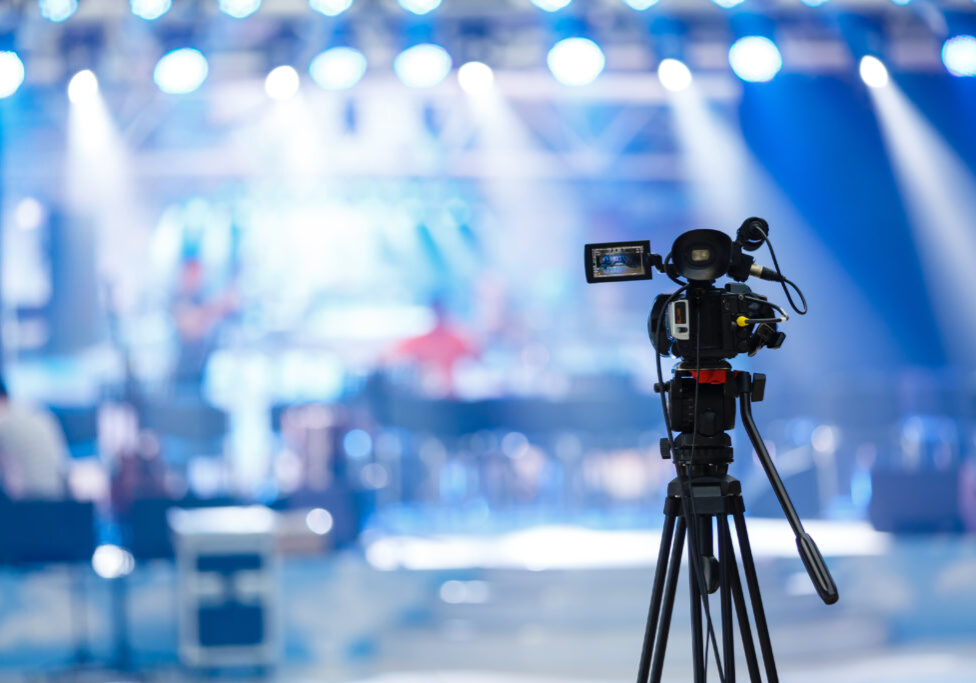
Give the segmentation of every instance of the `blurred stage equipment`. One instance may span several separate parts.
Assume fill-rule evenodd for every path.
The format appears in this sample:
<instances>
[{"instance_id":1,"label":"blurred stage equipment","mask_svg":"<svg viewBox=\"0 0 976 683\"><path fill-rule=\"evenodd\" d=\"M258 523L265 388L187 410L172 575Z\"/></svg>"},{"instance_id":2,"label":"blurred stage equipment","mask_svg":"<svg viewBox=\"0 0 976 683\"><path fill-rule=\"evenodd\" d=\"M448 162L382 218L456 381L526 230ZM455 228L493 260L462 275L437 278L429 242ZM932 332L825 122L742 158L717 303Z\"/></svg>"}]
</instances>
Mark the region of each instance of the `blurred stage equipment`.
<instances>
[{"instance_id":1,"label":"blurred stage equipment","mask_svg":"<svg viewBox=\"0 0 976 683\"><path fill-rule=\"evenodd\" d=\"M805 531L752 418L751 404L764 398L765 376L734 370L726 360L745 352L753 356L761 347L778 348L786 338L776 325L789 319L784 310L742 284L749 276L780 282L794 311L806 314L806 302L800 290L782 274L768 238L769 226L762 218L748 218L739 229L735 240L717 230L693 230L678 236L666 258L651 252L649 241L589 244L584 248L587 282L601 282L652 278L654 267L680 285L678 291L656 297L647 326L657 361L658 384L668 436L661 440L661 457L673 459L678 477L670 482L664 509L665 519L639 667L638 682L660 682L684 541L688 535L694 682L706 681L706 650L710 642L721 681L734 681L734 611L751 681L762 680L727 517L733 517L767 681L778 679L745 522L740 482L726 473L733 457L729 433L735 427L735 402L738 398L744 427L794 532L800 556L819 595L827 605L838 601L837 589L817 545ZM720 655L710 615L708 595L720 591L723 651ZM673 354L681 359L670 381L663 382L660 357ZM775 269L758 266L747 253L768 245ZM737 282L715 287L715 280L726 275ZM801 297L802 309L794 303L787 284ZM717 559L713 538L718 531Z\"/></svg>"},{"instance_id":2,"label":"blurred stage equipment","mask_svg":"<svg viewBox=\"0 0 976 683\"><path fill-rule=\"evenodd\" d=\"M262 506L209 508L193 510L171 509L168 520L174 535L180 589L179 622L179 651L181 661L187 666L203 669L238 667L268 668L277 663L280 647L278 556L275 544L276 513Z\"/></svg>"}]
</instances>

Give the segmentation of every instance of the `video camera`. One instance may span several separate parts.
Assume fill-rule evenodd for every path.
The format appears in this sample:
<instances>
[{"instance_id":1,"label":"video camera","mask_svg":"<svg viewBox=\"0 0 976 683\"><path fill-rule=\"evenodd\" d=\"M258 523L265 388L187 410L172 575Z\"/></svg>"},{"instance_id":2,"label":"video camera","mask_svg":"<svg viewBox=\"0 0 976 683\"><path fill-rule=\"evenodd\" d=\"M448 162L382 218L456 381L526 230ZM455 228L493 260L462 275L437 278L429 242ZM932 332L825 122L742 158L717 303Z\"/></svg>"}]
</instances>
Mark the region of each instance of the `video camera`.
<instances>
[{"instance_id":1,"label":"video camera","mask_svg":"<svg viewBox=\"0 0 976 683\"><path fill-rule=\"evenodd\" d=\"M757 250L767 239L770 228L764 219L753 217L743 222L734 241L726 233L709 229L692 230L680 235L665 258L651 252L649 241L618 242L587 244L584 252L587 282L594 283L651 279L656 268L682 287L676 293L656 296L648 321L648 331L652 345L661 356L673 355L690 360L714 360L734 357L742 352L753 356L761 347L778 348L786 338L776 325L788 319L782 309L741 283L751 276L782 282L786 281L778 271L757 265L747 252ZM724 274L736 281L718 289L712 284Z\"/></svg>"}]
</instances>

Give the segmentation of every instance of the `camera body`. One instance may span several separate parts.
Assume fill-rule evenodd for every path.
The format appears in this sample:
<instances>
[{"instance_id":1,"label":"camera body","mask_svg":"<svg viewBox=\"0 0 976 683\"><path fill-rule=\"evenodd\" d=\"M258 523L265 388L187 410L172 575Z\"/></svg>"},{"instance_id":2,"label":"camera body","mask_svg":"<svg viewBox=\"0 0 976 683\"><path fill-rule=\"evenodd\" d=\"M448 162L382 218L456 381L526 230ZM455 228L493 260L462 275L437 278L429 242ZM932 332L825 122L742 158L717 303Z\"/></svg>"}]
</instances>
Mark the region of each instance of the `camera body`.
<instances>
[{"instance_id":1,"label":"camera body","mask_svg":"<svg viewBox=\"0 0 976 683\"><path fill-rule=\"evenodd\" d=\"M773 308L764 297L753 292L747 285L728 282L722 290L710 285L689 287L680 300L665 294L656 297L648 319L648 333L654 349L663 356L673 355L688 360L708 361L733 358L742 353L753 355L762 347L777 348L784 342L785 334L778 331L774 320L776 316Z\"/></svg>"}]
</instances>

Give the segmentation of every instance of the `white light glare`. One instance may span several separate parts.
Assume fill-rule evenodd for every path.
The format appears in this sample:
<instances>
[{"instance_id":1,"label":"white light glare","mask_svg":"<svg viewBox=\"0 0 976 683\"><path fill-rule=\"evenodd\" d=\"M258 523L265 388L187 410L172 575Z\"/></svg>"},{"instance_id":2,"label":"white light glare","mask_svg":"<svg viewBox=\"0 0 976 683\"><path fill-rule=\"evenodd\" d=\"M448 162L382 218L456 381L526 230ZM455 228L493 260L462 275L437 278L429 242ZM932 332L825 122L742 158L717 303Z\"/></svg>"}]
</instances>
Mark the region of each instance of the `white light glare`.
<instances>
[{"instance_id":1,"label":"white light glare","mask_svg":"<svg viewBox=\"0 0 976 683\"><path fill-rule=\"evenodd\" d=\"M636 10L641 11L645 10L656 4L660 0L624 0L625 4Z\"/></svg>"},{"instance_id":2,"label":"white light glare","mask_svg":"<svg viewBox=\"0 0 976 683\"><path fill-rule=\"evenodd\" d=\"M153 78L158 87L162 92L170 94L184 94L192 92L201 86L208 74L209 69L207 61L203 54L192 48L180 48L165 54L157 63L153 73Z\"/></svg>"},{"instance_id":3,"label":"white light glare","mask_svg":"<svg viewBox=\"0 0 976 683\"><path fill-rule=\"evenodd\" d=\"M827 0L800 0L809 7L819 7L829 1Z\"/></svg>"},{"instance_id":4,"label":"white light glare","mask_svg":"<svg viewBox=\"0 0 976 683\"><path fill-rule=\"evenodd\" d=\"M942 59L948 71L953 75L959 77L969 77L976 76L976 38L972 35L959 35L948 39L944 44L942 50Z\"/></svg>"},{"instance_id":5,"label":"white light glare","mask_svg":"<svg viewBox=\"0 0 976 683\"><path fill-rule=\"evenodd\" d=\"M132 13L136 16L148 21L157 19L165 14L171 7L171 0L130 0L130 8Z\"/></svg>"},{"instance_id":6,"label":"white light glare","mask_svg":"<svg viewBox=\"0 0 976 683\"><path fill-rule=\"evenodd\" d=\"M531 0L536 7L548 12L555 12L562 9L570 4L572 0Z\"/></svg>"},{"instance_id":7,"label":"white light glare","mask_svg":"<svg viewBox=\"0 0 976 683\"><path fill-rule=\"evenodd\" d=\"M0 51L0 99L5 98L16 92L24 81L25 71L23 63L16 52L8 51Z\"/></svg>"},{"instance_id":8,"label":"white light glare","mask_svg":"<svg viewBox=\"0 0 976 683\"><path fill-rule=\"evenodd\" d=\"M460 87L467 93L471 95L479 95L487 93L493 89L494 83L494 74L492 70L488 65L481 62L473 61L464 64L458 69L457 76Z\"/></svg>"},{"instance_id":9,"label":"white light glare","mask_svg":"<svg viewBox=\"0 0 976 683\"><path fill-rule=\"evenodd\" d=\"M96 547L91 560L92 566L97 575L105 579L116 579L131 573L135 567L135 562L131 553L123 548L115 545L106 544Z\"/></svg>"},{"instance_id":10,"label":"white light glare","mask_svg":"<svg viewBox=\"0 0 976 683\"><path fill-rule=\"evenodd\" d=\"M14 214L15 220L15 224L19 230L28 231L34 230L40 227L44 221L46 216L46 211L43 205L34 197L24 197L17 203Z\"/></svg>"},{"instance_id":11,"label":"white light glare","mask_svg":"<svg viewBox=\"0 0 976 683\"><path fill-rule=\"evenodd\" d=\"M68 19L76 12L78 5L77 0L39 0L39 9L41 16L53 22L62 22Z\"/></svg>"},{"instance_id":12,"label":"white light glare","mask_svg":"<svg viewBox=\"0 0 976 683\"><path fill-rule=\"evenodd\" d=\"M278 100L285 100L291 98L298 92L300 85L300 80L299 75L293 67L288 65L284 65L272 69L267 76L265 82L265 90L269 97Z\"/></svg>"},{"instance_id":13,"label":"white light glare","mask_svg":"<svg viewBox=\"0 0 976 683\"><path fill-rule=\"evenodd\" d=\"M886 86L889 81L889 76L888 71L884 63L876 57L869 55L862 58L859 65L859 70L860 76L863 82L870 87L875 88L880 88Z\"/></svg>"},{"instance_id":14,"label":"white light glare","mask_svg":"<svg viewBox=\"0 0 976 683\"><path fill-rule=\"evenodd\" d=\"M337 16L351 7L354 0L309 0L309 4L310 8L327 16Z\"/></svg>"},{"instance_id":15,"label":"white light glare","mask_svg":"<svg viewBox=\"0 0 976 683\"><path fill-rule=\"evenodd\" d=\"M350 88L360 81L365 73L367 66L366 58L363 53L353 48L345 47L336 47L324 51L315 57L310 63L309 72L314 81L321 87L328 90L341 90Z\"/></svg>"},{"instance_id":16,"label":"white light glare","mask_svg":"<svg viewBox=\"0 0 976 683\"><path fill-rule=\"evenodd\" d=\"M444 48L434 44L420 44L409 48L400 53L394 60L394 70L401 81L409 87L420 88L431 87L441 82L450 71L452 64L451 57Z\"/></svg>"},{"instance_id":17,"label":"white light glare","mask_svg":"<svg viewBox=\"0 0 976 683\"><path fill-rule=\"evenodd\" d=\"M261 5L261 0L218 0L218 8L224 13L234 18L244 18L251 15L259 9Z\"/></svg>"},{"instance_id":18,"label":"white light glare","mask_svg":"<svg viewBox=\"0 0 976 683\"><path fill-rule=\"evenodd\" d=\"M731 47L729 53L729 62L732 69L740 79L750 82L768 82L782 69L782 57L776 45L770 39L760 36L747 36L736 41Z\"/></svg>"},{"instance_id":19,"label":"white light glare","mask_svg":"<svg viewBox=\"0 0 976 683\"><path fill-rule=\"evenodd\" d=\"M734 7L742 3L745 0L713 0L714 4L718 6L726 9Z\"/></svg>"},{"instance_id":20,"label":"white light glare","mask_svg":"<svg viewBox=\"0 0 976 683\"><path fill-rule=\"evenodd\" d=\"M692 80L692 75L688 67L682 62L676 59L667 58L661 61L658 67L658 77L663 87L672 92L680 92L690 87Z\"/></svg>"},{"instance_id":21,"label":"white light glare","mask_svg":"<svg viewBox=\"0 0 976 683\"><path fill-rule=\"evenodd\" d=\"M574 86L582 86L593 82L602 72L605 66L605 57L599 46L594 42L586 38L578 37L571 37L557 42L549 52L547 58L547 63L549 68L556 80L565 85Z\"/></svg>"},{"instance_id":22,"label":"white light glare","mask_svg":"<svg viewBox=\"0 0 976 683\"><path fill-rule=\"evenodd\" d=\"M334 525L333 516L326 510L322 508L314 508L307 513L306 518L306 526L312 532L318 535L326 535L331 531Z\"/></svg>"},{"instance_id":23,"label":"white light glare","mask_svg":"<svg viewBox=\"0 0 976 683\"><path fill-rule=\"evenodd\" d=\"M441 0L398 0L398 2L402 8L414 14L421 15L427 14L435 9L441 4Z\"/></svg>"},{"instance_id":24,"label":"white light glare","mask_svg":"<svg viewBox=\"0 0 976 683\"><path fill-rule=\"evenodd\" d=\"M90 70L86 69L75 74L69 82L67 92L70 101L75 104L82 104L92 101L97 95L99 89L98 80L94 73Z\"/></svg>"}]
</instances>

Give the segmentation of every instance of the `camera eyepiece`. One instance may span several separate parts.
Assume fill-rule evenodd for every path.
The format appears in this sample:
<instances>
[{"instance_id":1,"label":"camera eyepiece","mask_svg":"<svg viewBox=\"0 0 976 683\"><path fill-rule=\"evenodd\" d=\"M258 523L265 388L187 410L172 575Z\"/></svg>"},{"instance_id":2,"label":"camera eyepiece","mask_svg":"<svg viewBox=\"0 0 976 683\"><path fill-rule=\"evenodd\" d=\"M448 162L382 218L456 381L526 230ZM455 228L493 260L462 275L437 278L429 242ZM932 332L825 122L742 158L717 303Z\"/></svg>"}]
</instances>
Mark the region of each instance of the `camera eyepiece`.
<instances>
[{"instance_id":1,"label":"camera eyepiece","mask_svg":"<svg viewBox=\"0 0 976 683\"><path fill-rule=\"evenodd\" d=\"M671 259L675 272L690 281L706 283L711 282L728 272L732 256L732 240L728 235L718 230L706 229L697 229L682 234L674 242L671 253Z\"/></svg>"}]
</instances>

